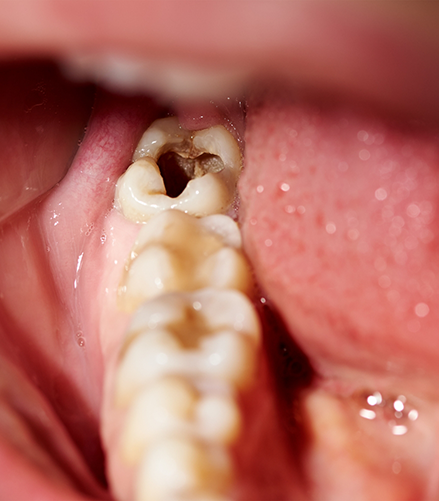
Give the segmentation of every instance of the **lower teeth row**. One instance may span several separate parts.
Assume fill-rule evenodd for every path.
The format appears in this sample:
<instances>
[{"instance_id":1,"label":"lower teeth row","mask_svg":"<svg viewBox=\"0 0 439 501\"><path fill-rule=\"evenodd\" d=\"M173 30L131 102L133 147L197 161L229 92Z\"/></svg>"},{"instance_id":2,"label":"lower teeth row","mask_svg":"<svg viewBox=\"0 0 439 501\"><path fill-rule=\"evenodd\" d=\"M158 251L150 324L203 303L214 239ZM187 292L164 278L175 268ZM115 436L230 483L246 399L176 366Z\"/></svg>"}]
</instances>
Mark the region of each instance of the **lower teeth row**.
<instances>
[{"instance_id":1,"label":"lower teeth row","mask_svg":"<svg viewBox=\"0 0 439 501\"><path fill-rule=\"evenodd\" d=\"M227 131L216 128L192 133L181 128L175 118L159 120L145 134L135 154L137 172L148 164L146 174L131 176L133 169L129 168L118 182L116 204L124 215L138 222L148 222L140 231L126 266L119 290L118 305L125 311L134 313L120 353L114 392L115 405L125 413L120 434L119 451L122 462L137 469L134 496L137 501L219 501L229 499L233 468L229 448L239 437L242 416L236 400L238 391L247 389L253 381L260 335L259 321L250 300L252 282L250 270L242 251L239 229L233 219L215 212L226 212L233 198L240 165L239 148ZM186 188L176 200L167 196L157 163L160 154L172 150L189 158L207 153L218 155L221 161L209 162L216 171L206 173L195 179L204 191L193 197ZM208 176L216 176L218 183L201 183ZM141 178L143 196L133 183ZM157 184L162 198L154 198ZM171 206L180 210L168 210Z\"/></svg>"}]
</instances>

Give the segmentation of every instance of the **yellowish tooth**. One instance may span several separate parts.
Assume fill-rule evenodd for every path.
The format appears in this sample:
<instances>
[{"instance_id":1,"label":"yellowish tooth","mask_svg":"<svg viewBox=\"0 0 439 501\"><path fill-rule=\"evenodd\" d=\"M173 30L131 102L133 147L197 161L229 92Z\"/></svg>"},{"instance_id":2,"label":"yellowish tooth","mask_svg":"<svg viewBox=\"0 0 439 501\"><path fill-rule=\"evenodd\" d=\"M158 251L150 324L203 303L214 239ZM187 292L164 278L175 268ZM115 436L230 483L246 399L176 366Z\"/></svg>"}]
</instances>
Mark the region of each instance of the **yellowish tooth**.
<instances>
[{"instance_id":1,"label":"yellowish tooth","mask_svg":"<svg viewBox=\"0 0 439 501\"><path fill-rule=\"evenodd\" d=\"M260 326L259 319L249 299L239 291L227 289L218 289L207 288L185 293L178 292L162 295L142 304L134 314L126 336L127 342L140 333L152 329L188 325L187 329L191 331L195 340L198 336L197 331L205 333L226 329L232 329L239 333L250 337L256 345L260 343Z\"/></svg>"},{"instance_id":2,"label":"yellowish tooth","mask_svg":"<svg viewBox=\"0 0 439 501\"><path fill-rule=\"evenodd\" d=\"M171 377L162 379L145 388L134 401L128 412L122 433L121 442L122 456L128 463L135 463L139 461L146 446L164 437L178 433L187 433L189 429L189 424L197 410L198 395L193 386L180 377Z\"/></svg>"},{"instance_id":3,"label":"yellowish tooth","mask_svg":"<svg viewBox=\"0 0 439 501\"><path fill-rule=\"evenodd\" d=\"M208 284L210 287L225 288L241 290L249 283L249 272L247 262L244 255L229 247L224 247L208 257L200 264L198 271L198 279L201 283Z\"/></svg>"},{"instance_id":4,"label":"yellowish tooth","mask_svg":"<svg viewBox=\"0 0 439 501\"><path fill-rule=\"evenodd\" d=\"M141 388L151 381L169 373L175 373L175 354L181 354L183 351L183 346L171 332L162 329L158 329L137 337L127 347L118 369L115 385L117 405L122 406L127 405Z\"/></svg>"},{"instance_id":5,"label":"yellowish tooth","mask_svg":"<svg viewBox=\"0 0 439 501\"><path fill-rule=\"evenodd\" d=\"M226 330L211 335L201 340L201 351L203 355L200 359L200 372L211 378L223 380L242 389L248 387L254 375L256 356L254 344L247 337L237 335L236 332Z\"/></svg>"},{"instance_id":6,"label":"yellowish tooth","mask_svg":"<svg viewBox=\"0 0 439 501\"><path fill-rule=\"evenodd\" d=\"M220 493L229 485L231 474L231 467L230 460L224 450L209 448L190 438L170 438L158 442L147 449L138 470L137 477L136 493L135 497L136 501L163 501L187 496L190 500L204 492Z\"/></svg>"},{"instance_id":7,"label":"yellowish tooth","mask_svg":"<svg viewBox=\"0 0 439 501\"><path fill-rule=\"evenodd\" d=\"M162 295L143 305L135 314L127 334L116 378L116 403L121 406L126 406L141 388L164 375L180 374L194 381L217 382L242 388L246 387L250 384L255 368L256 353L260 337L260 326L256 315L249 300L239 291L206 289L188 293L175 293Z\"/></svg>"},{"instance_id":8,"label":"yellowish tooth","mask_svg":"<svg viewBox=\"0 0 439 501\"><path fill-rule=\"evenodd\" d=\"M219 381L241 388L247 387L250 383L255 370L256 347L253 341L246 336L239 335L234 331L224 331L208 335L196 342L194 347L190 349L184 349L183 345L171 331L157 330L144 333L134 338L127 348L120 363L116 379L116 401L118 405L123 406L127 405L139 390L155 379L172 374L185 376L195 381L201 379Z\"/></svg>"},{"instance_id":9,"label":"yellowish tooth","mask_svg":"<svg viewBox=\"0 0 439 501\"><path fill-rule=\"evenodd\" d=\"M185 147L188 148L191 136L191 132L181 127L177 117L166 117L168 118L159 119L153 122L149 128L145 131L137 146L133 156L134 161L144 157L152 157L155 161L164 153L170 150L184 150Z\"/></svg>"},{"instance_id":10,"label":"yellowish tooth","mask_svg":"<svg viewBox=\"0 0 439 501\"><path fill-rule=\"evenodd\" d=\"M198 424L198 428L200 435L210 442L226 445L230 445L237 440L241 427L241 414L235 400L230 397L222 395L208 395L201 399L196 408L196 421Z\"/></svg>"},{"instance_id":11,"label":"yellowish tooth","mask_svg":"<svg viewBox=\"0 0 439 501\"><path fill-rule=\"evenodd\" d=\"M130 259L126 266L119 290L119 305L124 311L133 312L145 301L159 294L174 291L189 291L207 287L232 288L248 293L253 285L249 267L239 247L241 242L237 225L231 218L219 215L198 219L178 211L166 211L153 218L140 232L132 250Z\"/></svg>"},{"instance_id":12,"label":"yellowish tooth","mask_svg":"<svg viewBox=\"0 0 439 501\"><path fill-rule=\"evenodd\" d=\"M181 377L167 377L159 380L151 384L138 394L129 408L122 432L120 442L122 458L129 464L135 464L140 460L144 450L153 443L170 436L195 436L212 444L229 445L236 440L240 431L241 421L241 416L236 403L231 396L216 394L203 395L198 393L195 387Z\"/></svg>"},{"instance_id":13,"label":"yellowish tooth","mask_svg":"<svg viewBox=\"0 0 439 501\"><path fill-rule=\"evenodd\" d=\"M184 261L177 253L170 251L164 246L153 243L147 247L131 262L126 274L123 289L121 289L121 297L126 301L123 301L125 311L133 310L133 305L139 304L147 299L169 291L178 290L184 290L186 279L184 275Z\"/></svg>"},{"instance_id":14,"label":"yellowish tooth","mask_svg":"<svg viewBox=\"0 0 439 501\"><path fill-rule=\"evenodd\" d=\"M136 222L146 222L153 216L164 210L175 209L197 216L204 216L227 211L235 195L235 189L241 166L241 157L238 144L231 134L222 126L216 126L200 131L190 131L182 128L175 117L156 120L144 134L133 156L134 162L119 179L116 190L116 205L127 218ZM174 152L184 159L188 159L184 168L189 181L181 194L173 198L169 197L159 168L157 164L161 155L168 152Z\"/></svg>"}]
</instances>

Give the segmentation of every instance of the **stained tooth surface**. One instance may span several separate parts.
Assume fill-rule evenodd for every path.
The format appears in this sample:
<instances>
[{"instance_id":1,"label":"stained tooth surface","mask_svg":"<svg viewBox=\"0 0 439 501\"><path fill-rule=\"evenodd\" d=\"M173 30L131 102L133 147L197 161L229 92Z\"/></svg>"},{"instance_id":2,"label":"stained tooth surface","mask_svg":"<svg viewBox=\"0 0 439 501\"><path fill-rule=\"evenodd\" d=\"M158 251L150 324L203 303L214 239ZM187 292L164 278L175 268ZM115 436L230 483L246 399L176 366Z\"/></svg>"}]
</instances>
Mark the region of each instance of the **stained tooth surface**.
<instances>
[{"instance_id":1,"label":"stained tooth surface","mask_svg":"<svg viewBox=\"0 0 439 501\"><path fill-rule=\"evenodd\" d=\"M116 190L115 204L127 218L136 222L146 222L154 215L169 209L177 209L196 216L203 216L227 211L235 195L235 189L241 166L241 157L238 144L231 134L222 126L215 126L204 130L193 132L182 128L175 117L156 120L144 134L133 156L134 162L119 179ZM161 157L170 152L175 154L174 176L186 178L188 182L174 193L168 194L162 174L159 167Z\"/></svg>"},{"instance_id":2,"label":"stained tooth surface","mask_svg":"<svg viewBox=\"0 0 439 501\"><path fill-rule=\"evenodd\" d=\"M171 210L162 213L153 218L140 231L131 253L131 257L126 266L119 290L119 305L124 311L133 312L145 301L157 295L173 291L189 291L207 287L232 288L248 293L252 285L251 273L248 264L239 248L240 242L239 230L235 222L226 216L219 215L198 219L178 211Z\"/></svg>"}]
</instances>

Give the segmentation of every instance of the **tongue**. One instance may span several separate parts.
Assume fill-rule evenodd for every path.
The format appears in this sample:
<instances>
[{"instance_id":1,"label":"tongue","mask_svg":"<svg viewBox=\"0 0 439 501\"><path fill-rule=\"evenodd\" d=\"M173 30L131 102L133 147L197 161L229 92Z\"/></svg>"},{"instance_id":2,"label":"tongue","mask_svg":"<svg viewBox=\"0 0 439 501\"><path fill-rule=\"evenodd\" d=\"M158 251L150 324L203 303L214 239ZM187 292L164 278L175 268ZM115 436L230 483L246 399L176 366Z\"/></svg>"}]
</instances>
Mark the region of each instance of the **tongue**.
<instances>
[{"instance_id":1,"label":"tongue","mask_svg":"<svg viewBox=\"0 0 439 501\"><path fill-rule=\"evenodd\" d=\"M436 228L439 189L437 167L439 161L438 134L424 131L417 123L397 125L357 110L311 106L277 94L266 94L253 99L248 109L246 137L246 167L240 185L244 244L265 294L275 304L294 339L308 356L320 376L319 389L311 391L303 400L303 410L307 417L311 446L307 454L308 477L317 487L315 499L351 499L361 493L360 499L412 499L431 498L434 481L428 486L428 465L434 469L435 453L434 437L419 431L418 425L395 429L404 413L395 412L397 395L401 393L428 397L418 402L435 427L435 405L425 403L436 390L431 382L437 378L439 347L437 343L439 258ZM381 389L390 397L378 408L367 407L366 391ZM405 437L391 436L408 432Z\"/></svg>"},{"instance_id":2,"label":"tongue","mask_svg":"<svg viewBox=\"0 0 439 501\"><path fill-rule=\"evenodd\" d=\"M241 184L245 243L260 282L279 309L294 336L322 373L334 375L348 369L400 376L411 374L437 374L439 349L437 342L439 257L437 251L436 217L439 187L436 169L439 162L438 135L424 132L415 124L397 127L372 116L334 108L320 108L298 103L288 99L266 96L249 107L247 127L246 168Z\"/></svg>"}]
</instances>

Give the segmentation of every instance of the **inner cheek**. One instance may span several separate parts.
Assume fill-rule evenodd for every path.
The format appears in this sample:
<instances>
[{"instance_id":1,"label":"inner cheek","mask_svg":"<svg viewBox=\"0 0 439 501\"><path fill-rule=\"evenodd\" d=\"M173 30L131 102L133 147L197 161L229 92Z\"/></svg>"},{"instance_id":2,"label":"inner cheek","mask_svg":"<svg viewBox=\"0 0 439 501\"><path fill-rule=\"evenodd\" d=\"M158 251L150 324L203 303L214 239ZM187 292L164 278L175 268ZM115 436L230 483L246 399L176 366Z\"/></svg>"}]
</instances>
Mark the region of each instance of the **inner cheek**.
<instances>
[{"instance_id":1,"label":"inner cheek","mask_svg":"<svg viewBox=\"0 0 439 501\"><path fill-rule=\"evenodd\" d=\"M321 373L332 374L341 366L380 373L389 371L399 375L405 372L437 371L438 346L436 342L439 266L437 231L437 206L439 186L437 134L423 131L414 125L404 128L371 116L343 109L319 108L293 102L289 99L265 96L253 102L247 117L246 166L240 188L243 205L242 220L245 246L262 287L279 309L291 332Z\"/></svg>"}]
</instances>

